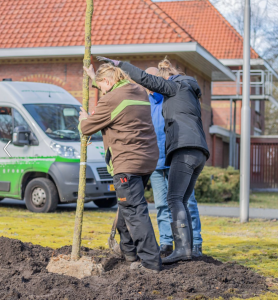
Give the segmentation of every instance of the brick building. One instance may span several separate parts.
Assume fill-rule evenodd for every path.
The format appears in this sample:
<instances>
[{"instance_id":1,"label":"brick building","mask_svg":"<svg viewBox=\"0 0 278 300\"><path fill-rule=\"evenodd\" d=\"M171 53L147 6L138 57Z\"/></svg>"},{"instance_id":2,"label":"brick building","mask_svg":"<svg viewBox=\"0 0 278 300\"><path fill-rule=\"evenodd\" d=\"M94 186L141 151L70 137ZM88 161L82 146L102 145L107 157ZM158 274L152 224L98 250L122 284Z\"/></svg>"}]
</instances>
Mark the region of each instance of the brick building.
<instances>
[{"instance_id":1,"label":"brick building","mask_svg":"<svg viewBox=\"0 0 278 300\"><path fill-rule=\"evenodd\" d=\"M92 54L97 55L103 55L129 61L143 69L152 66L157 66L158 62L167 55L177 68L196 78L202 89L203 94L201 101L203 123L209 147L211 152L213 139L209 133L209 129L212 122L211 115L211 81L235 81L235 75L196 41L192 36L157 5L149 0L120 0L116 2L112 0L103 1L96 0L92 28ZM1 23L0 28L0 78L11 78L15 81L28 81L53 83L64 88L80 101L82 100L82 61L84 50L84 20L86 4L83 0L46 0L42 3L29 0L13 0L4 2L0 8ZM95 90L91 89L90 111L94 106L98 96ZM208 165L213 164L210 158Z\"/></svg>"},{"instance_id":2,"label":"brick building","mask_svg":"<svg viewBox=\"0 0 278 300\"><path fill-rule=\"evenodd\" d=\"M212 165L226 168L229 164L238 167L238 162L239 146L236 142L236 135L239 136L241 129L241 109L242 87L243 45L243 38L208 0L193 0L189 1L183 0L174 1L154 0L155 3L162 9L199 43L218 59L236 75L236 80L233 82L212 82L212 98L213 124L210 128L210 133L212 136L213 142ZM273 82L278 80L278 75L267 62L260 58L253 48L251 51L251 126L251 135L260 135L264 134L264 115L265 101L270 101L278 107L278 103L273 96L273 91L274 87Z\"/></svg>"}]
</instances>

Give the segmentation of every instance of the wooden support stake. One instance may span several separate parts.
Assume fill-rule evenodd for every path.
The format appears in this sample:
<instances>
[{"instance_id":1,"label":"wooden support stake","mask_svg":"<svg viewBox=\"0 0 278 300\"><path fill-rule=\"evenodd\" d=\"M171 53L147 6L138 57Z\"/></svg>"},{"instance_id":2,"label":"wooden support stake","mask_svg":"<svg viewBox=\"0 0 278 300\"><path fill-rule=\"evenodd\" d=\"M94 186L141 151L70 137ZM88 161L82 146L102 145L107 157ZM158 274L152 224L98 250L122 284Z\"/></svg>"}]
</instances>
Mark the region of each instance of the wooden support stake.
<instances>
[{"instance_id":1,"label":"wooden support stake","mask_svg":"<svg viewBox=\"0 0 278 300\"><path fill-rule=\"evenodd\" d=\"M85 198L86 178L87 147L88 138L81 134L81 141L80 162L79 183L77 204L74 230L72 250L71 256L71 260L80 260L81 239L83 220L84 202ZM93 0L86 0L87 6L86 10L85 23L85 52L83 61L83 65L88 68L90 66L91 52L91 35L92 17L94 8L93 4ZM85 71L83 71L83 96L82 105L86 112L88 112L89 100L89 77Z\"/></svg>"}]
</instances>

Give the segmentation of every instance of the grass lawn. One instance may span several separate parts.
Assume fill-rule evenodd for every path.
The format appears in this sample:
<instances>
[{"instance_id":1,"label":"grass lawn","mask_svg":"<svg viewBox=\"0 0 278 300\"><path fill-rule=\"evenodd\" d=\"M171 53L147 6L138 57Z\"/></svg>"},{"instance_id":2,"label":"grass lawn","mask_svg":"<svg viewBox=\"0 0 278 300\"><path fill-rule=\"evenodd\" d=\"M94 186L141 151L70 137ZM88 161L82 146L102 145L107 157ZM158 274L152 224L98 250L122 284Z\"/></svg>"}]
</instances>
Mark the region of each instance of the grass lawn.
<instances>
[{"instance_id":1,"label":"grass lawn","mask_svg":"<svg viewBox=\"0 0 278 300\"><path fill-rule=\"evenodd\" d=\"M204 240L203 247L204 253L224 262L231 261L235 261L242 265L253 268L255 271L268 277L278 277L278 221L272 221L252 220L248 223L244 224L239 223L238 219L226 218L202 217L202 235ZM56 213L46 214L34 214L23 208L0 207L0 235L12 238L19 239L24 242L30 242L44 246L55 248L71 244L74 224L75 211L61 208ZM107 248L107 240L115 215L115 211L100 211L96 209L86 209L84 216L84 220L82 240L82 245L92 248L96 247ZM273 293L253 299L278 299ZM150 215L158 238L158 231L155 214Z\"/></svg>"},{"instance_id":2,"label":"grass lawn","mask_svg":"<svg viewBox=\"0 0 278 300\"><path fill-rule=\"evenodd\" d=\"M278 192L276 193L256 192L250 194L250 207L253 208L269 208L278 209ZM239 206L239 202L231 201L227 201L229 202L219 203L203 203L199 202L200 205L221 206L231 207L235 207Z\"/></svg>"}]
</instances>

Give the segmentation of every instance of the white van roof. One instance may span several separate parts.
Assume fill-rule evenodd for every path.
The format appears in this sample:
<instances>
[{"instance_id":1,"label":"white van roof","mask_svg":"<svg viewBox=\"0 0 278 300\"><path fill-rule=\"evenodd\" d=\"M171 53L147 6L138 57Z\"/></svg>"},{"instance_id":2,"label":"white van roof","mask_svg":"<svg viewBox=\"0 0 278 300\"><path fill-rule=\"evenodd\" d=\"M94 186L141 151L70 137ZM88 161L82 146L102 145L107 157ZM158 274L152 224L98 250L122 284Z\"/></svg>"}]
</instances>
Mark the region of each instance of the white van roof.
<instances>
[{"instance_id":1,"label":"white van roof","mask_svg":"<svg viewBox=\"0 0 278 300\"><path fill-rule=\"evenodd\" d=\"M50 84L33 82L20 82L6 81L2 81L0 84L0 105L2 100L7 101L15 103L27 104L34 103L50 103L63 104L82 105L72 95L62 88L58 86ZM9 99L6 97L9 96Z\"/></svg>"}]
</instances>

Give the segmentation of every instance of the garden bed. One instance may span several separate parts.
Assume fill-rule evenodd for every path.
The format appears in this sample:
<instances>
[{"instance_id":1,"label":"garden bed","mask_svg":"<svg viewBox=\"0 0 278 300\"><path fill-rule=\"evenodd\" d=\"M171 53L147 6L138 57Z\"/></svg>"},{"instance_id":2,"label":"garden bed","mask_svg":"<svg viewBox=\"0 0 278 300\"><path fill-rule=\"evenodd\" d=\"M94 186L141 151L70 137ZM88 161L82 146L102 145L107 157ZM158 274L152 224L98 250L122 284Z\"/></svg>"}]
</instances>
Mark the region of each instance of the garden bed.
<instances>
[{"instance_id":1,"label":"garden bed","mask_svg":"<svg viewBox=\"0 0 278 300\"><path fill-rule=\"evenodd\" d=\"M0 299L72 299L76 300L87 299L162 299L205 299L222 297L224 299L231 299L232 297L247 298L267 292L268 288L266 278L245 267L233 262L223 263L207 256L187 262L183 262L164 267L163 271L158 274L130 271L128 263L115 257L109 250L82 248L82 253L93 257L96 262L102 264L106 272L100 277L91 277L80 280L66 276L48 273L46 267L51 256L70 253L70 247L66 246L56 250L29 243L23 243L18 240L0 237Z\"/></svg>"}]
</instances>

